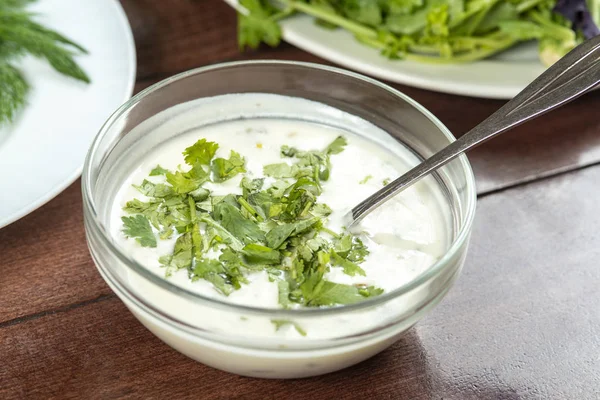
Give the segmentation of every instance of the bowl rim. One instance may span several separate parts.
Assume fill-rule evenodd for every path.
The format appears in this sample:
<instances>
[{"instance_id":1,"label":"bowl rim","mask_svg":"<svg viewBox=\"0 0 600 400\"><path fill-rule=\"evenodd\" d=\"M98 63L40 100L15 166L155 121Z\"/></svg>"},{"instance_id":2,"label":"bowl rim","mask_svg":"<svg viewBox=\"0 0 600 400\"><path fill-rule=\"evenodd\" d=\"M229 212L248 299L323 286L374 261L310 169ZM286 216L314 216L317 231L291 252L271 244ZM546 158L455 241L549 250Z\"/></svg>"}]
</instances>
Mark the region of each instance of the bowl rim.
<instances>
[{"instance_id":1,"label":"bowl rim","mask_svg":"<svg viewBox=\"0 0 600 400\"><path fill-rule=\"evenodd\" d=\"M95 160L99 145L104 137L121 116L134 107L147 96L176 81L182 80L195 75L233 67L258 66L288 66L305 68L342 75L348 78L358 80L389 92L417 110L433 123L440 132L451 142L457 140L445 125L431 112L409 96L378 80L340 68L314 63L278 60L244 60L214 64L193 69L175 75L158 82L141 91L119 107L105 122L92 142L85 160L82 176L82 191L84 211L84 220L89 227L97 230L104 246L124 264L143 278L172 293L219 308L255 314L290 318L297 317L322 316L328 314L338 314L368 308L388 302L410 292L441 273L469 238L474 219L477 198L474 175L467 157L463 154L456 159L461 165L465 176L467 195L466 213L464 217L465 222L443 256L417 277L392 291L352 304L321 308L282 309L250 306L220 300L214 297L205 296L176 285L154 273L123 252L113 240L112 236L98 216L90 183L92 178L91 161ZM112 277L113 273L102 265L96 265ZM129 290L126 283L120 282L123 287Z\"/></svg>"}]
</instances>

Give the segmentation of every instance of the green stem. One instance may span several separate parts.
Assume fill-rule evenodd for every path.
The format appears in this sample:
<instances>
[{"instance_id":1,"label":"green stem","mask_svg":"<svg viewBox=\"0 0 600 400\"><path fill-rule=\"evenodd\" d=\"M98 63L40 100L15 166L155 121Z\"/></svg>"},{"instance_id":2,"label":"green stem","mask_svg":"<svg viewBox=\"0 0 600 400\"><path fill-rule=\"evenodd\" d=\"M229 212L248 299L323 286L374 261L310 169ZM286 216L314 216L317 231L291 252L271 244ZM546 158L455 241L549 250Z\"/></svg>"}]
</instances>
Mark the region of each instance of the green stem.
<instances>
[{"instance_id":1,"label":"green stem","mask_svg":"<svg viewBox=\"0 0 600 400\"><path fill-rule=\"evenodd\" d=\"M518 13L520 14L533 8L541 3L545 1L546 0L528 0L530 1L526 1L522 2L515 6Z\"/></svg>"},{"instance_id":2,"label":"green stem","mask_svg":"<svg viewBox=\"0 0 600 400\"><path fill-rule=\"evenodd\" d=\"M528 15L532 21L537 23L542 26L549 35L554 38L560 40L574 40L575 36L573 31L569 28L564 27L557 24L553 23L538 12L532 10Z\"/></svg>"},{"instance_id":3,"label":"green stem","mask_svg":"<svg viewBox=\"0 0 600 400\"><path fill-rule=\"evenodd\" d=\"M469 27L466 33L469 36L473 34L477 28L481 23L485 17L489 12L493 6L497 3L498 0L493 0L495 1L492 1L486 6L475 16L474 17L473 21L469 24Z\"/></svg>"},{"instance_id":4,"label":"green stem","mask_svg":"<svg viewBox=\"0 0 600 400\"><path fill-rule=\"evenodd\" d=\"M240 197L239 199L238 197L238 201L242 207L248 211L257 221L261 222L264 220L263 219L257 212L244 198Z\"/></svg>"},{"instance_id":5,"label":"green stem","mask_svg":"<svg viewBox=\"0 0 600 400\"><path fill-rule=\"evenodd\" d=\"M321 227L320 230L324 232L329 234L330 235L335 238L339 238L340 236L340 235L329 229L325 227Z\"/></svg>"},{"instance_id":6,"label":"green stem","mask_svg":"<svg viewBox=\"0 0 600 400\"><path fill-rule=\"evenodd\" d=\"M312 6L306 3L292 0L280 0L291 9L302 12L345 29L357 35L373 37L377 37L377 31L360 24L347 19L344 17L334 13L329 12L318 7Z\"/></svg>"}]
</instances>

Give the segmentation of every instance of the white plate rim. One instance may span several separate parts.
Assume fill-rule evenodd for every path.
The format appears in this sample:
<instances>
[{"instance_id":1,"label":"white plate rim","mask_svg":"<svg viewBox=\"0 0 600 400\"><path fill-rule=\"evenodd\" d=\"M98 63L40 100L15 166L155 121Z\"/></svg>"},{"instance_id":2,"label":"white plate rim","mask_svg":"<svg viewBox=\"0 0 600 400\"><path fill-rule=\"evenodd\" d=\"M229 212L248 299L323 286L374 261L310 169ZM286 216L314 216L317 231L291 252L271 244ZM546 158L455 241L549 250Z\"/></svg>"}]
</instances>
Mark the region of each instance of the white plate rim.
<instances>
[{"instance_id":1,"label":"white plate rim","mask_svg":"<svg viewBox=\"0 0 600 400\"><path fill-rule=\"evenodd\" d=\"M28 203L21 208L7 216L6 218L0 219L0 229L13 223L26 216L44 205L56 197L79 178L83 169L83 160L78 167L60 183L55 185L54 187L33 201ZM137 56L135 47L135 43L132 30L125 12L122 6L118 0L112 0L111 3L115 8L117 17L120 19L120 23L125 27L126 37L123 38L129 59L127 61L129 66L127 86L122 102L124 102L132 96L134 89L136 79L137 63ZM98 131L101 129L99 125Z\"/></svg>"}]
</instances>

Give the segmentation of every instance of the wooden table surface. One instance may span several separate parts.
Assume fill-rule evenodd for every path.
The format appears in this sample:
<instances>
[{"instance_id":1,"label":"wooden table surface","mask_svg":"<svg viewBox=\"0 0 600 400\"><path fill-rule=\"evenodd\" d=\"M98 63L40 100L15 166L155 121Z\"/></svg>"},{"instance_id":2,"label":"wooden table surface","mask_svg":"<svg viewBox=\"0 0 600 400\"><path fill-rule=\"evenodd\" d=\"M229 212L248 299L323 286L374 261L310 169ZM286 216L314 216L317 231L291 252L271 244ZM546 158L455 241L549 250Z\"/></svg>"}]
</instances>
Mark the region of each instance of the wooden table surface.
<instances>
[{"instance_id":1,"label":"wooden table surface","mask_svg":"<svg viewBox=\"0 0 600 400\"><path fill-rule=\"evenodd\" d=\"M315 378L284 381L250 379L215 370L188 359L161 342L138 323L100 278L90 257L85 242L79 180L40 209L0 231L0 398L159 399L169 398L232 399L600 399L600 263L600 93L596 92L476 149L469 155L478 181L479 204L470 250L463 274L444 302L392 347L373 358L347 370ZM138 59L137 91L168 76L202 65L231 60L266 58L326 62L289 45L240 54L237 49L234 12L219 0L122 0L136 39ZM468 130L503 104L497 101L460 97L394 85L434 112L456 135Z\"/></svg>"}]
</instances>

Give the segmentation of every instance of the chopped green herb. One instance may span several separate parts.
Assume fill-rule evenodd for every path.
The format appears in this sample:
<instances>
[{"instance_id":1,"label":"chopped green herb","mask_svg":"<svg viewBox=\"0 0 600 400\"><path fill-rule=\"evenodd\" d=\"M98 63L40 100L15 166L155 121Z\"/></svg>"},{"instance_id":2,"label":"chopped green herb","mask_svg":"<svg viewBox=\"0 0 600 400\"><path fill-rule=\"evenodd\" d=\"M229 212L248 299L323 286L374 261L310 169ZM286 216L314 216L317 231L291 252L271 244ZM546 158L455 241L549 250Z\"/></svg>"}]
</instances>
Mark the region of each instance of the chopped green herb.
<instances>
[{"instance_id":1,"label":"chopped green herb","mask_svg":"<svg viewBox=\"0 0 600 400\"><path fill-rule=\"evenodd\" d=\"M232 150L229 159L215 158L218 144L201 139L183 151L189 170L170 171L158 166L151 171L150 176L164 176L166 183L156 183L146 180L136 187L147 199L143 201L136 198L128 202L122 210L133 216L123 217L124 233L146 247L157 247L157 239L166 240L176 235L173 251L159 258L159 262L165 267L167 276L178 270L186 270L192 281L203 280L210 282L218 292L228 295L248 282L246 275L252 271L265 271L278 288L278 301L281 307L289 308L296 304L313 307L349 304L380 294L382 290L373 287L345 285L328 281L323 277L331 267L341 267L346 274L352 276L364 276L365 272L359 265L370 252L359 238L345 232L337 234L326 227L326 218L333 211L326 204L317 202L322 191L321 182L328 179L331 167L330 156L342 152L347 141L339 136L323 150L303 151L287 146L282 146L281 155L290 159L288 163L272 164L264 167L264 174L278 179L265 186L265 178L250 179L246 174L244 157ZM207 182L219 183L241 174L241 195L216 196L203 186Z\"/></svg>"},{"instance_id":2,"label":"chopped green herb","mask_svg":"<svg viewBox=\"0 0 600 400\"><path fill-rule=\"evenodd\" d=\"M213 178L214 182L222 182L232 178L237 174L246 172L245 167L245 161L243 157L238 153L232 150L229 159L218 158L213 160L211 168L213 173Z\"/></svg>"},{"instance_id":3,"label":"chopped green herb","mask_svg":"<svg viewBox=\"0 0 600 400\"><path fill-rule=\"evenodd\" d=\"M193 145L185 149L184 153L185 161L188 165L193 166L198 164L208 166L213 158L218 148L218 144L214 142L209 142L204 139L200 139Z\"/></svg>"},{"instance_id":4,"label":"chopped green herb","mask_svg":"<svg viewBox=\"0 0 600 400\"><path fill-rule=\"evenodd\" d=\"M123 232L127 237L135 238L138 243L145 247L156 247L157 245L156 237L154 235L152 228L148 219L142 215L139 214L131 217L123 217L121 218L124 225Z\"/></svg>"},{"instance_id":5,"label":"chopped green herb","mask_svg":"<svg viewBox=\"0 0 600 400\"><path fill-rule=\"evenodd\" d=\"M169 171L163 168L159 165L158 165L153 169L152 169L149 175L152 176L166 175Z\"/></svg>"},{"instance_id":6,"label":"chopped green herb","mask_svg":"<svg viewBox=\"0 0 600 400\"><path fill-rule=\"evenodd\" d=\"M389 178L385 178L387 179L384 179L382 183L384 185L382 186L386 186L392 181Z\"/></svg>"},{"instance_id":7,"label":"chopped green herb","mask_svg":"<svg viewBox=\"0 0 600 400\"><path fill-rule=\"evenodd\" d=\"M368 175L360 181L359 180L359 184L366 184L369 180L373 178L373 176L372 175Z\"/></svg>"},{"instance_id":8,"label":"chopped green herb","mask_svg":"<svg viewBox=\"0 0 600 400\"><path fill-rule=\"evenodd\" d=\"M288 325L292 325L295 329L300 335L305 336L307 335L307 332L297 324L291 321L287 320L271 320L271 321L275 326L275 330L277 331L284 326Z\"/></svg>"}]
</instances>

